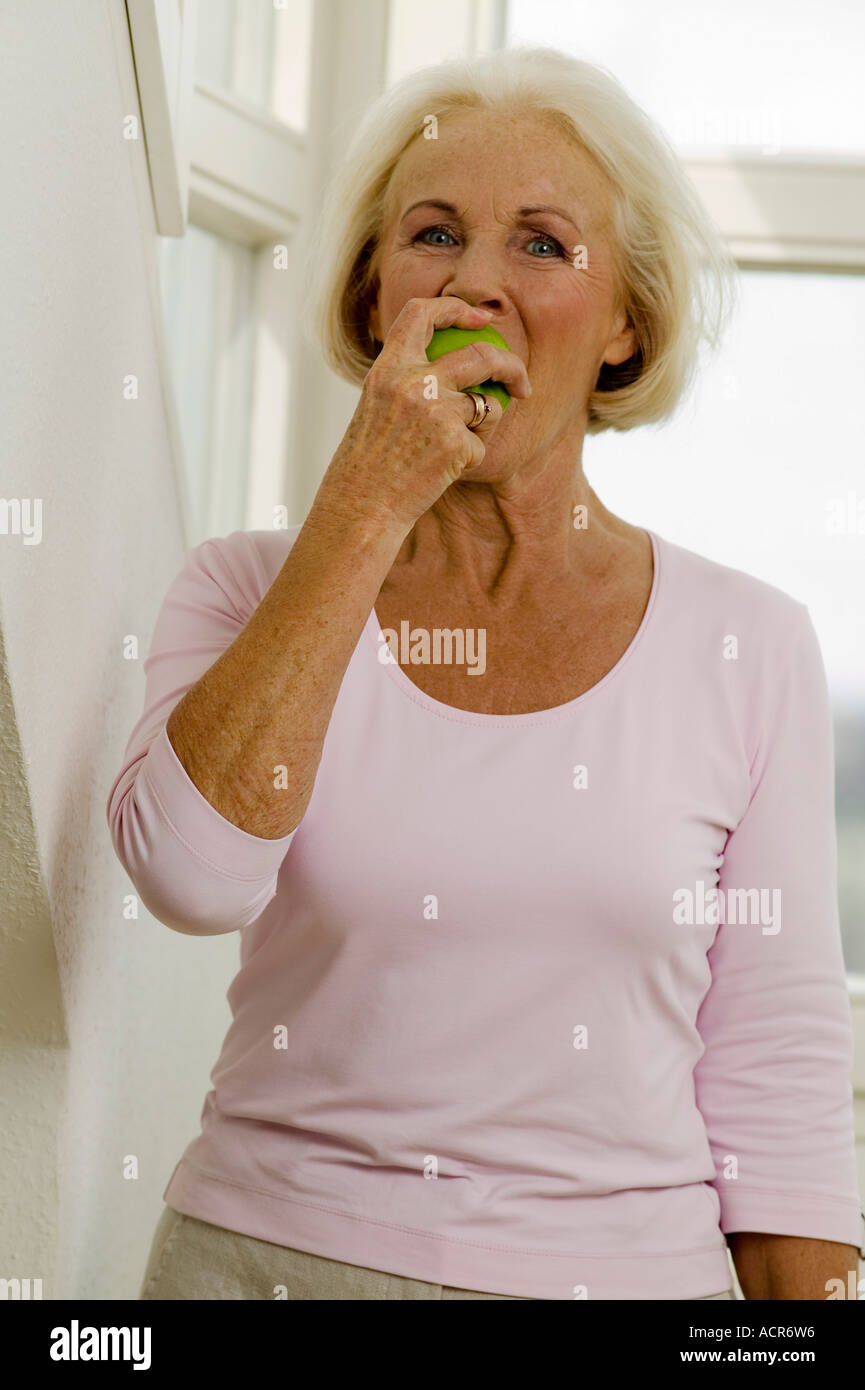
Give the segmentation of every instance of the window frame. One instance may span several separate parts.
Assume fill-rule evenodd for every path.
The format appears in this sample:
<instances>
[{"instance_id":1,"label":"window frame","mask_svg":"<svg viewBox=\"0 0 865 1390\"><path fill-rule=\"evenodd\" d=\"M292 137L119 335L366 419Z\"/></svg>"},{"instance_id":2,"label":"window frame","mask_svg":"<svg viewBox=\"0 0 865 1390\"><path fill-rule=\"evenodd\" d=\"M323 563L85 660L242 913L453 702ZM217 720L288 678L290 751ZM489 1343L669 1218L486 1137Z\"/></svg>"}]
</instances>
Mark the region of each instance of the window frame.
<instances>
[{"instance_id":1,"label":"window frame","mask_svg":"<svg viewBox=\"0 0 865 1390\"><path fill-rule=\"evenodd\" d=\"M189 106L192 84L195 12L198 0L126 0L126 13L136 77L157 231L163 236L182 236L186 226L189 164L188 155Z\"/></svg>"},{"instance_id":2,"label":"window frame","mask_svg":"<svg viewBox=\"0 0 865 1390\"><path fill-rule=\"evenodd\" d=\"M730 149L720 152L680 156L704 204L723 234L741 269L865 273L865 160L846 155L756 154Z\"/></svg>"}]
</instances>

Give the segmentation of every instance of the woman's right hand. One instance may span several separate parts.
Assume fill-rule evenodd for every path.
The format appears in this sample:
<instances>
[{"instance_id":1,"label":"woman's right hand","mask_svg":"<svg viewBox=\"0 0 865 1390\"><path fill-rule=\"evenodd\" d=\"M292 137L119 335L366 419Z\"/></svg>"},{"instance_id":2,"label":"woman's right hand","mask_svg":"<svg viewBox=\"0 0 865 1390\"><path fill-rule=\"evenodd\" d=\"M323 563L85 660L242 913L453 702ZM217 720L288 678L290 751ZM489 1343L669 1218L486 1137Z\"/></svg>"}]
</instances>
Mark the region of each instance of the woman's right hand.
<instances>
[{"instance_id":1,"label":"woman's right hand","mask_svg":"<svg viewBox=\"0 0 865 1390\"><path fill-rule=\"evenodd\" d=\"M408 533L418 519L466 469L483 461L486 443L503 416L502 406L490 395L491 412L475 431L467 427L474 415L474 400L461 389L488 379L501 381L512 396L526 398L531 390L524 362L514 353L480 340L429 362L425 353L435 329L453 326L476 329L490 323L490 316L454 296L409 299L393 323L380 353L365 379L357 408L325 474L315 500L316 509L343 517L363 515ZM436 378L437 398L431 398L430 376Z\"/></svg>"}]
</instances>

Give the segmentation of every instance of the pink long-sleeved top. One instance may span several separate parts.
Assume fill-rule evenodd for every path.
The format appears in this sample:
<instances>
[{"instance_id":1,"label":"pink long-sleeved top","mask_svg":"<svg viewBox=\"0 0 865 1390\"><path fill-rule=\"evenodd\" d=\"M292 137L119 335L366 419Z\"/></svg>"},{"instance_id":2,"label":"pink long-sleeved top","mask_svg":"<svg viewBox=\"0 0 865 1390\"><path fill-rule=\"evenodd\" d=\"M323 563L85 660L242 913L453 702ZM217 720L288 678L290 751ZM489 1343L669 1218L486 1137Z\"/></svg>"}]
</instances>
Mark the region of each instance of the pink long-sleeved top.
<instances>
[{"instance_id":1,"label":"pink long-sleeved top","mask_svg":"<svg viewBox=\"0 0 865 1390\"><path fill-rule=\"evenodd\" d=\"M539 1299L690 1299L722 1291L731 1283L723 1232L765 1232L861 1243L852 1117L852 1034L838 926L831 719L822 657L807 608L777 588L651 534L655 579L639 631L613 670L581 697L542 712L504 716L461 711L423 694L385 649L374 608L355 647L333 710L311 801L299 827L279 840L260 839L223 818L191 781L164 731L172 707L240 632L278 573L300 528L236 533L193 547L163 601L146 663L145 711L133 731L106 806L114 847L145 906L169 928L199 933L240 932L240 968L227 993L233 1017L204 1100L200 1131L175 1166L163 1198L178 1211L270 1242L424 1281Z\"/></svg>"}]
</instances>

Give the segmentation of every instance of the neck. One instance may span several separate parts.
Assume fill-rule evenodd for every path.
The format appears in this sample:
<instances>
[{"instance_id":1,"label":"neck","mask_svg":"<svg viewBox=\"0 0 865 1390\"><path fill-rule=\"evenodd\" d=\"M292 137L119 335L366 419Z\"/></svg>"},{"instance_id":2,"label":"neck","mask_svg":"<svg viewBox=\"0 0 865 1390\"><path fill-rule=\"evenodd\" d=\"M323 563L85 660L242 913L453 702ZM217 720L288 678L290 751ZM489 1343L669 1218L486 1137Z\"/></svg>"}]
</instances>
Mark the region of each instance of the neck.
<instances>
[{"instance_id":1,"label":"neck","mask_svg":"<svg viewBox=\"0 0 865 1390\"><path fill-rule=\"evenodd\" d=\"M608 511L588 483L579 460L551 461L531 477L516 473L500 481L456 481L413 527L394 562L397 569L407 566L436 587L453 588L465 596L505 602L520 595L578 589L605 577L628 545L643 534Z\"/></svg>"}]
</instances>

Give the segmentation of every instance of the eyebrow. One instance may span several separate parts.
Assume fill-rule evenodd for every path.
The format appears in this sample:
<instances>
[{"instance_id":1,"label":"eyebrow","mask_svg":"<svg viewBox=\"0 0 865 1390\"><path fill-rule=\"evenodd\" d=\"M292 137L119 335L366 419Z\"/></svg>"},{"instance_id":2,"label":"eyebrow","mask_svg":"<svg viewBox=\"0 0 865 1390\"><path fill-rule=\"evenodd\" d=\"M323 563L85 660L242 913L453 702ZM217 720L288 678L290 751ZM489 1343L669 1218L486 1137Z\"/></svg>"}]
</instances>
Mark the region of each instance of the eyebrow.
<instances>
[{"instance_id":1,"label":"eyebrow","mask_svg":"<svg viewBox=\"0 0 865 1390\"><path fill-rule=\"evenodd\" d=\"M548 212L558 216L567 221L582 235L581 228L566 211L553 205L539 204L533 204L522 207L518 211L519 217L527 217L540 212ZM402 220L417 208L423 206L434 207L456 217L460 215L456 207L448 202L437 199L425 199L412 204L403 215Z\"/></svg>"}]
</instances>

